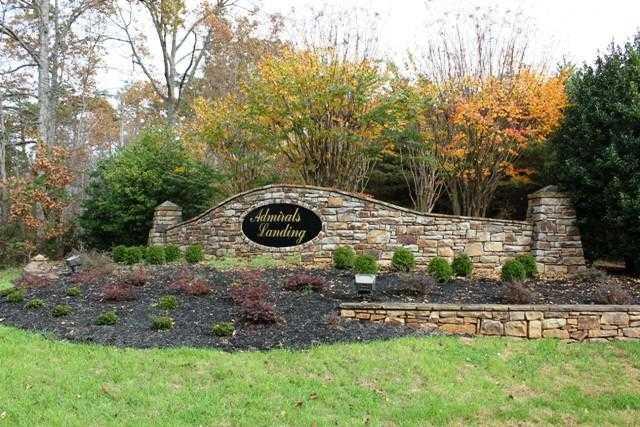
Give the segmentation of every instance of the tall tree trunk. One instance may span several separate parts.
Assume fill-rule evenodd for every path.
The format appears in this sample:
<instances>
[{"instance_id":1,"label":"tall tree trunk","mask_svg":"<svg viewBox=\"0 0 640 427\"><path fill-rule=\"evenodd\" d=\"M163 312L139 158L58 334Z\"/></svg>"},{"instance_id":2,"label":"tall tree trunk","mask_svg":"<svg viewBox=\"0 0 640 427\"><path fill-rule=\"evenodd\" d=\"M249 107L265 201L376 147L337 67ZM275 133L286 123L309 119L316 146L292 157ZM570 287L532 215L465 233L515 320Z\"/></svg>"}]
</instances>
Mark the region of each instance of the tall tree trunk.
<instances>
[{"instance_id":1,"label":"tall tree trunk","mask_svg":"<svg viewBox=\"0 0 640 427\"><path fill-rule=\"evenodd\" d=\"M6 186L7 182L6 156L7 136L5 125L5 120L3 98L2 92L0 90L0 223L6 223L8 219L8 211L9 207L8 194L8 190Z\"/></svg>"},{"instance_id":2,"label":"tall tree trunk","mask_svg":"<svg viewBox=\"0 0 640 427\"><path fill-rule=\"evenodd\" d=\"M52 143L51 125L52 117L51 113L50 90L50 71L49 67L50 59L49 60L50 52L49 46L50 38L50 0L39 0L40 18L39 31L39 45L38 68L38 98L39 114L38 127L39 135L43 143L48 144Z\"/></svg>"}]
</instances>

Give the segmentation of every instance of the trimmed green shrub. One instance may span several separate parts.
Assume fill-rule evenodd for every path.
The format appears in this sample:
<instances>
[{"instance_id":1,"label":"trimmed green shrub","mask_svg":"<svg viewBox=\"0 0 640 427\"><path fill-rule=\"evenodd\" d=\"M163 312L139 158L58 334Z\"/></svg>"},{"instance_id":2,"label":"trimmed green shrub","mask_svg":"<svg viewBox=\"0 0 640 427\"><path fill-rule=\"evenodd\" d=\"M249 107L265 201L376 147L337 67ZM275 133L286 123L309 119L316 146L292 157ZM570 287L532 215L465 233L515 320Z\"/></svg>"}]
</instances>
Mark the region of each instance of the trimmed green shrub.
<instances>
[{"instance_id":1,"label":"trimmed green shrub","mask_svg":"<svg viewBox=\"0 0 640 427\"><path fill-rule=\"evenodd\" d=\"M360 274L375 274L378 272L379 268L377 260L375 257L369 254L356 256L354 263L354 269L355 273Z\"/></svg>"},{"instance_id":2,"label":"trimmed green shrub","mask_svg":"<svg viewBox=\"0 0 640 427\"><path fill-rule=\"evenodd\" d=\"M398 271L408 272L414 270L416 263L415 258L412 252L408 248L401 247L394 251L391 263L393 268Z\"/></svg>"},{"instance_id":3,"label":"trimmed green shrub","mask_svg":"<svg viewBox=\"0 0 640 427\"><path fill-rule=\"evenodd\" d=\"M66 304L59 304L61 305L57 305L53 308L52 313L53 317L62 317L67 316L72 313L72 307Z\"/></svg>"},{"instance_id":4,"label":"trimmed green shrub","mask_svg":"<svg viewBox=\"0 0 640 427\"><path fill-rule=\"evenodd\" d=\"M81 296L82 292L81 292L80 288L76 287L71 287L67 289L66 295L70 297L76 298L80 296Z\"/></svg>"},{"instance_id":5,"label":"trimmed green shrub","mask_svg":"<svg viewBox=\"0 0 640 427\"><path fill-rule=\"evenodd\" d=\"M98 316L96 320L96 324L100 326L115 325L119 321L119 317L116 311L115 310L111 310L103 313Z\"/></svg>"},{"instance_id":6,"label":"trimmed green shrub","mask_svg":"<svg viewBox=\"0 0 640 427\"><path fill-rule=\"evenodd\" d=\"M141 247L133 246L131 247L125 247L121 254L121 259L122 259L121 263L128 265L133 265L141 262L143 259L146 251L144 251Z\"/></svg>"},{"instance_id":7,"label":"trimmed green shrub","mask_svg":"<svg viewBox=\"0 0 640 427\"><path fill-rule=\"evenodd\" d=\"M151 246L146 249L145 258L146 264L156 265L160 265L165 263L165 250L163 246Z\"/></svg>"},{"instance_id":8,"label":"trimmed green shrub","mask_svg":"<svg viewBox=\"0 0 640 427\"><path fill-rule=\"evenodd\" d=\"M167 245L164 249L166 262L173 262L177 261L181 258L182 254L180 249L178 246L174 245Z\"/></svg>"},{"instance_id":9,"label":"trimmed green shrub","mask_svg":"<svg viewBox=\"0 0 640 427\"><path fill-rule=\"evenodd\" d=\"M112 155L100 161L92 174L80 219L80 223L85 233L84 237L92 247L109 248L116 243L130 245L142 244L146 241L156 207L168 200L182 207L185 218L190 218L210 207L217 194L216 183L220 180L214 170L193 157L171 129L163 128L146 129L140 132L137 138Z\"/></svg>"},{"instance_id":10,"label":"trimmed green shrub","mask_svg":"<svg viewBox=\"0 0 640 427\"><path fill-rule=\"evenodd\" d=\"M533 278L537 276L537 267L535 257L529 254L524 255L520 255L514 258L524 267L526 276L528 278Z\"/></svg>"},{"instance_id":11,"label":"trimmed green shrub","mask_svg":"<svg viewBox=\"0 0 640 427\"><path fill-rule=\"evenodd\" d=\"M506 262L503 266L501 272L501 277L502 281L509 282L520 282L525 280L527 276L525 268L520 262L515 259L513 259Z\"/></svg>"},{"instance_id":12,"label":"trimmed green shrub","mask_svg":"<svg viewBox=\"0 0 640 427\"><path fill-rule=\"evenodd\" d=\"M185 259L188 263L193 264L200 262L204 260L204 251L202 245L198 244L188 246L186 250L184 255Z\"/></svg>"},{"instance_id":13,"label":"trimmed green shrub","mask_svg":"<svg viewBox=\"0 0 640 427\"><path fill-rule=\"evenodd\" d=\"M157 330L167 330L172 329L174 325L174 321L171 317L167 316L157 316L152 318L152 329Z\"/></svg>"},{"instance_id":14,"label":"trimmed green shrub","mask_svg":"<svg viewBox=\"0 0 640 427\"><path fill-rule=\"evenodd\" d=\"M45 304L44 300L37 298L35 298L30 300L25 304L25 308L28 309L38 309L43 308Z\"/></svg>"},{"instance_id":15,"label":"trimmed green shrub","mask_svg":"<svg viewBox=\"0 0 640 427\"><path fill-rule=\"evenodd\" d=\"M7 302L12 303L20 303L24 301L25 293L25 291L21 289L13 289L12 292L8 293L6 297Z\"/></svg>"},{"instance_id":16,"label":"trimmed green shrub","mask_svg":"<svg viewBox=\"0 0 640 427\"><path fill-rule=\"evenodd\" d=\"M453 271L451 266L449 262L445 259L441 257L434 257L430 262L428 266L428 273L435 278L437 282L444 283L450 281L453 275Z\"/></svg>"},{"instance_id":17,"label":"trimmed green shrub","mask_svg":"<svg viewBox=\"0 0 640 427\"><path fill-rule=\"evenodd\" d=\"M467 254L462 253L455 256L451 266L453 271L454 275L458 277L470 277L473 270L473 264L470 258Z\"/></svg>"},{"instance_id":18,"label":"trimmed green shrub","mask_svg":"<svg viewBox=\"0 0 640 427\"><path fill-rule=\"evenodd\" d=\"M230 322L224 322L222 323L217 323L212 326L211 330L213 335L220 337L225 337L232 336L235 331L234 323Z\"/></svg>"},{"instance_id":19,"label":"trimmed green shrub","mask_svg":"<svg viewBox=\"0 0 640 427\"><path fill-rule=\"evenodd\" d=\"M349 246L340 246L334 250L333 255L333 264L336 269L349 269L353 268L356 254L353 248Z\"/></svg>"},{"instance_id":20,"label":"trimmed green shrub","mask_svg":"<svg viewBox=\"0 0 640 427\"><path fill-rule=\"evenodd\" d=\"M176 297L172 295L167 295L160 298L157 305L160 309L167 310L172 310L177 308L179 303Z\"/></svg>"},{"instance_id":21,"label":"trimmed green shrub","mask_svg":"<svg viewBox=\"0 0 640 427\"><path fill-rule=\"evenodd\" d=\"M127 247L123 245L117 245L119 246L115 246L112 250L112 258L114 262L120 263L124 263L125 259L125 254L127 250Z\"/></svg>"}]
</instances>

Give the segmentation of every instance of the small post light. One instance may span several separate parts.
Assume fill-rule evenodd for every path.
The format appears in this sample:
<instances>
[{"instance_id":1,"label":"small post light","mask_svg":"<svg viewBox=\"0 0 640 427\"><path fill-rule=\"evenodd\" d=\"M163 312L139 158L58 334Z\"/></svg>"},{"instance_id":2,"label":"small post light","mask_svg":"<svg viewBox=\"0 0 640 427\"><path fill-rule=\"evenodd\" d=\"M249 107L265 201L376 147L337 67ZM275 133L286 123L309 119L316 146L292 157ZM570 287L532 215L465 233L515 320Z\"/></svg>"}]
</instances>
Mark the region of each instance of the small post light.
<instances>
[{"instance_id":1,"label":"small post light","mask_svg":"<svg viewBox=\"0 0 640 427\"><path fill-rule=\"evenodd\" d=\"M76 273L82 263L81 259L79 255L75 255L65 259L66 264L70 270L74 273Z\"/></svg>"}]
</instances>

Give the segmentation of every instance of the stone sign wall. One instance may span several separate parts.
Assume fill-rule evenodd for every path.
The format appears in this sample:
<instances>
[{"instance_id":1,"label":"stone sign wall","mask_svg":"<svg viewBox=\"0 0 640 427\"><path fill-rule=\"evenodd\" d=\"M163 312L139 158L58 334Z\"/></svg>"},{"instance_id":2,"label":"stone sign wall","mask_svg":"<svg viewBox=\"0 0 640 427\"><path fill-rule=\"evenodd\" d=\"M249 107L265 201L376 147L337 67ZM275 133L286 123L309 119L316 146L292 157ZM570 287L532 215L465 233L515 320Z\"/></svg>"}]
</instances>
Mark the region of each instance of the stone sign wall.
<instances>
[{"instance_id":1,"label":"stone sign wall","mask_svg":"<svg viewBox=\"0 0 640 427\"><path fill-rule=\"evenodd\" d=\"M219 256L247 256L267 254L282 258L298 253L306 264L331 264L332 251L341 245L351 245L358 251L375 253L383 266L389 264L394 250L401 245L414 252L419 267L424 267L433 256L441 256L451 260L456 253L466 252L474 262L476 275L495 275L505 261L519 254L532 254L536 256L541 274L558 275L573 273L585 267L579 234L575 222L575 215L567 197L550 186L530 196L528 220L516 221L422 213L359 195L318 187L293 185L274 185L251 190L237 195L192 219L181 223L181 209L173 203L164 203L157 208L148 244L176 244L182 246L199 243L203 245L207 253ZM303 226L299 212L309 211L320 219L320 231L312 239L301 244L290 243L272 244L268 237L292 234L281 229L296 230ZM249 220L269 220L271 229L258 238L253 234L246 235L242 225L249 214ZM282 210L278 205L292 205L302 208L296 213ZM259 227L251 233L261 233Z\"/></svg>"}]
</instances>

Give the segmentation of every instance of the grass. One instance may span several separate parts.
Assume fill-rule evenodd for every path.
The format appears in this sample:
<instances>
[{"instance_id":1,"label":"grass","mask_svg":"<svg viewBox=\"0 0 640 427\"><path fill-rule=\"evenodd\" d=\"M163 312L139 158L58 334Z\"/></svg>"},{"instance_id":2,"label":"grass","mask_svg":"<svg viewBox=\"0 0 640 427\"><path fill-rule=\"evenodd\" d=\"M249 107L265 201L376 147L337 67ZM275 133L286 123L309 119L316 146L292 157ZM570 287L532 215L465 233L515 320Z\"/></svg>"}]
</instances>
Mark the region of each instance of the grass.
<instances>
[{"instance_id":1,"label":"grass","mask_svg":"<svg viewBox=\"0 0 640 427\"><path fill-rule=\"evenodd\" d=\"M10 268L8 269L0 270L0 290L8 288L12 286L13 281L19 277L21 273L21 268Z\"/></svg>"},{"instance_id":2,"label":"grass","mask_svg":"<svg viewBox=\"0 0 640 427\"><path fill-rule=\"evenodd\" d=\"M276 259L270 256L262 255L256 256L249 259L236 257L213 257L207 260L207 265L218 270L224 270L248 268L259 269L282 267L291 267L301 265L301 259L299 254L295 254L289 256L284 259Z\"/></svg>"},{"instance_id":3,"label":"grass","mask_svg":"<svg viewBox=\"0 0 640 427\"><path fill-rule=\"evenodd\" d=\"M203 349L161 349L145 350L123 349L60 342L8 327L0 327L0 424L13 425L248 425L371 425L480 424L484 425L545 424L635 424L640 406L640 343L622 342L614 343L566 344L551 340L529 341L485 338L472 340L454 337L406 338L391 341L323 346L304 351L287 351L227 353Z\"/></svg>"}]
</instances>

